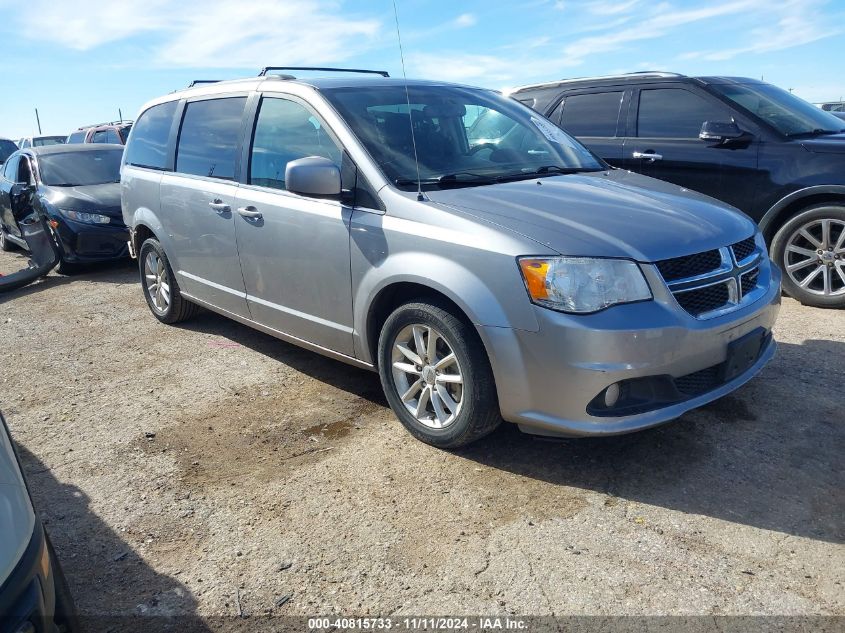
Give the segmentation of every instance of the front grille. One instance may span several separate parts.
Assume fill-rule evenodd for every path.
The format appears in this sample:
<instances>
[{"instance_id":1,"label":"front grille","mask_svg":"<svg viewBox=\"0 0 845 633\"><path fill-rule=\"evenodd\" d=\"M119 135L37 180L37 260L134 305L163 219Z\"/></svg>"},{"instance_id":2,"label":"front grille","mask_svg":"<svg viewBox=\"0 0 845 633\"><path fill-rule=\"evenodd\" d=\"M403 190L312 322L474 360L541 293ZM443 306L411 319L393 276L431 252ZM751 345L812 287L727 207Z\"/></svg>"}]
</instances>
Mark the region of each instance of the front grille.
<instances>
[{"instance_id":1,"label":"front grille","mask_svg":"<svg viewBox=\"0 0 845 633\"><path fill-rule=\"evenodd\" d=\"M736 243L731 246L736 261L741 261L747 258L755 251L756 247L755 239L753 236Z\"/></svg>"},{"instance_id":2,"label":"front grille","mask_svg":"<svg viewBox=\"0 0 845 633\"><path fill-rule=\"evenodd\" d=\"M665 281L669 282L684 278L693 277L711 272L719 268L721 264L721 257L718 250L709 250L701 253L659 261L655 264Z\"/></svg>"},{"instance_id":3,"label":"front grille","mask_svg":"<svg viewBox=\"0 0 845 633\"><path fill-rule=\"evenodd\" d=\"M728 285L731 282L725 281L726 282L711 285L683 292L679 292L675 294L675 298L682 307L693 316L696 317L705 313L724 307L730 301L730 295Z\"/></svg>"},{"instance_id":4,"label":"front grille","mask_svg":"<svg viewBox=\"0 0 845 633\"><path fill-rule=\"evenodd\" d=\"M711 390L717 387L721 382L720 365L715 365L705 369L680 377L674 379L675 386L680 393L687 396L695 396Z\"/></svg>"},{"instance_id":5,"label":"front grille","mask_svg":"<svg viewBox=\"0 0 845 633\"><path fill-rule=\"evenodd\" d=\"M741 278L741 285L742 295L744 296L756 287L760 272L758 267L752 270L743 274Z\"/></svg>"}]
</instances>

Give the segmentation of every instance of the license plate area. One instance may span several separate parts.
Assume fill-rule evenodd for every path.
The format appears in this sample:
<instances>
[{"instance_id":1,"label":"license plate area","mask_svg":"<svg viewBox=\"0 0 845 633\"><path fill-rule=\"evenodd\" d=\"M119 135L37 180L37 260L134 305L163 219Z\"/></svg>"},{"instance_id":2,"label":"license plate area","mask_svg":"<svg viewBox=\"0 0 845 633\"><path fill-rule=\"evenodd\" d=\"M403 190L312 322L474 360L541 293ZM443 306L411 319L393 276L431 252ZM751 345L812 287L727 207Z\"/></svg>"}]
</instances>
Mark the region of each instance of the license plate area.
<instances>
[{"instance_id":1,"label":"license plate area","mask_svg":"<svg viewBox=\"0 0 845 633\"><path fill-rule=\"evenodd\" d=\"M758 359L767 335L766 328L759 327L728 344L727 351L727 357L722 370L722 378L725 383L746 372Z\"/></svg>"}]
</instances>

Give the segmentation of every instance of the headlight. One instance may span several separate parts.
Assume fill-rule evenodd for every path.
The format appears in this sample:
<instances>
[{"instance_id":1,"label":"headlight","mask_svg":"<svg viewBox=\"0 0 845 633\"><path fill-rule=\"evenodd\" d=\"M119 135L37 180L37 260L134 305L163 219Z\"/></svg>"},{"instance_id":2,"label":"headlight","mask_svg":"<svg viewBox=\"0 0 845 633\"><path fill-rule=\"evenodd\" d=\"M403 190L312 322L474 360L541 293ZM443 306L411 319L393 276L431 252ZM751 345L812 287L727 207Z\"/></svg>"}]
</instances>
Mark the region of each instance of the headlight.
<instances>
[{"instance_id":1,"label":"headlight","mask_svg":"<svg viewBox=\"0 0 845 633\"><path fill-rule=\"evenodd\" d=\"M650 300L652 295L648 285L638 265L631 260L569 257L537 258L527 257L518 259L521 271L531 300L536 304L559 311L577 313L588 313L595 312L616 304Z\"/></svg>"},{"instance_id":2,"label":"headlight","mask_svg":"<svg viewBox=\"0 0 845 633\"><path fill-rule=\"evenodd\" d=\"M84 212L68 209L58 208L59 211L62 216L80 223L93 224L106 224L111 222L111 218L108 216L96 213Z\"/></svg>"}]
</instances>

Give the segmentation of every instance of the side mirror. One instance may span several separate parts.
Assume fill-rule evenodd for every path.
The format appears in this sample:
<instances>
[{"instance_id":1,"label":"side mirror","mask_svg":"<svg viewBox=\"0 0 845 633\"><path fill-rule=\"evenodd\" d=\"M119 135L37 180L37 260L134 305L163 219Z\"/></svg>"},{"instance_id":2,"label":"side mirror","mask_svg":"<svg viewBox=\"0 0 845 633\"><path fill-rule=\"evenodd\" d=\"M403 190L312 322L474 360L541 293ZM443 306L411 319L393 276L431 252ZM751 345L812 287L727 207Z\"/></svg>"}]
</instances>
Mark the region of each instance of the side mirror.
<instances>
[{"instance_id":1,"label":"side mirror","mask_svg":"<svg viewBox=\"0 0 845 633\"><path fill-rule=\"evenodd\" d=\"M735 122L705 121L702 125L699 137L702 140L708 141L723 142L740 138L745 134Z\"/></svg>"},{"instance_id":2,"label":"side mirror","mask_svg":"<svg viewBox=\"0 0 845 633\"><path fill-rule=\"evenodd\" d=\"M337 165L327 158L316 156L311 156L289 162L286 167L285 174L285 183L287 191L309 196L339 196L341 192L341 177L340 170Z\"/></svg>"}]
</instances>

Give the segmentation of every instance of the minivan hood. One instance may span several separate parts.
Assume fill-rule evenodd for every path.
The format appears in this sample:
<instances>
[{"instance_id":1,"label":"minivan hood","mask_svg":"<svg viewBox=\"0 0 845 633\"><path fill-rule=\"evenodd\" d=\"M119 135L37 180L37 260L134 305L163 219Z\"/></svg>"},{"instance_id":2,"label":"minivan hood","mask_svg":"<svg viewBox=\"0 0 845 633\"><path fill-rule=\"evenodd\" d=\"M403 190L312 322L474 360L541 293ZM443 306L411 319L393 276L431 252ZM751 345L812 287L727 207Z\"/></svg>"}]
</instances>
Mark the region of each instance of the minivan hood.
<instances>
[{"instance_id":1,"label":"minivan hood","mask_svg":"<svg viewBox=\"0 0 845 633\"><path fill-rule=\"evenodd\" d=\"M741 212L716 200L671 184L622 170L556 176L485 186L432 191L427 194L433 202L507 228L565 255L631 258L643 262L656 261L725 246L748 237L756 231L753 221Z\"/></svg>"},{"instance_id":2,"label":"minivan hood","mask_svg":"<svg viewBox=\"0 0 845 633\"><path fill-rule=\"evenodd\" d=\"M106 183L104 184L69 187L45 186L45 195L48 201L55 206L82 211L96 211L105 215L121 217L121 194L120 183Z\"/></svg>"}]
</instances>

